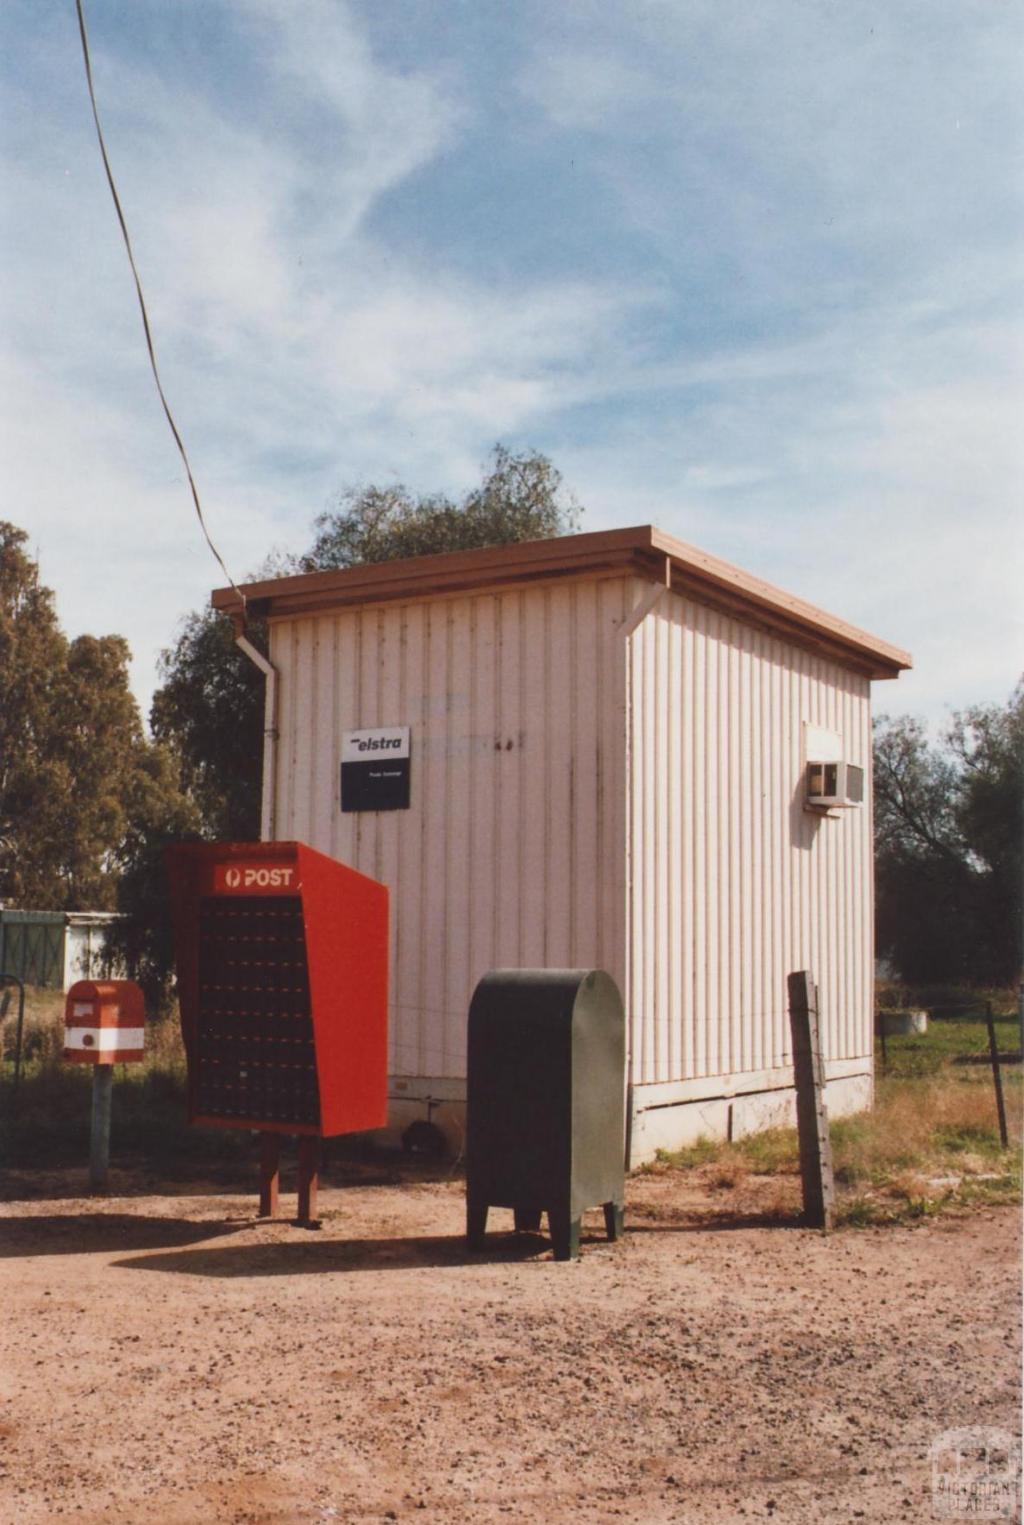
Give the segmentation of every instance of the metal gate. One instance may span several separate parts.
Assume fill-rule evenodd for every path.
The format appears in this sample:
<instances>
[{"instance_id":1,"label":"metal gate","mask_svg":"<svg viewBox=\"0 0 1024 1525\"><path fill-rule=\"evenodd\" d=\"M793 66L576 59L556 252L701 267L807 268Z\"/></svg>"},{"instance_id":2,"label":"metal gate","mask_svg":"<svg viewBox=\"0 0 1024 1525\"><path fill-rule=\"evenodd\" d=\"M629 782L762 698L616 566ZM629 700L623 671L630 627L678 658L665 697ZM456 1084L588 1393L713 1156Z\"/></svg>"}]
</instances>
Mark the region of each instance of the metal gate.
<instances>
[{"instance_id":1,"label":"metal gate","mask_svg":"<svg viewBox=\"0 0 1024 1525\"><path fill-rule=\"evenodd\" d=\"M62 912L35 912L5 911L0 914L0 968L18 977L25 985L63 989L66 915Z\"/></svg>"}]
</instances>

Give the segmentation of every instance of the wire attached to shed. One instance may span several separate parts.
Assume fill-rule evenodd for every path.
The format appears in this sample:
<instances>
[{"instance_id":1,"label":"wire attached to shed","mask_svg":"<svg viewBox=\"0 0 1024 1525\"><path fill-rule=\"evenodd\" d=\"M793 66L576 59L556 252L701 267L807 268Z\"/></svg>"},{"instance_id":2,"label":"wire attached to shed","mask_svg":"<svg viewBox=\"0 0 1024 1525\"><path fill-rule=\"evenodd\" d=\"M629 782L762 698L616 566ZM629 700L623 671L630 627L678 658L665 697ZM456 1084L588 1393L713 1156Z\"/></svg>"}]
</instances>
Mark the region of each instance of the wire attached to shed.
<instances>
[{"instance_id":1,"label":"wire attached to shed","mask_svg":"<svg viewBox=\"0 0 1024 1525\"><path fill-rule=\"evenodd\" d=\"M185 467L196 513L205 539L209 548L241 603L243 621L245 616L246 598L230 574L211 537L205 521L196 484L186 450L163 389L158 369L148 313L125 219L108 156L99 116L92 73L91 60L82 0L76 0L76 5L88 91L103 164L117 215L137 293L151 369L164 413Z\"/></svg>"}]
</instances>

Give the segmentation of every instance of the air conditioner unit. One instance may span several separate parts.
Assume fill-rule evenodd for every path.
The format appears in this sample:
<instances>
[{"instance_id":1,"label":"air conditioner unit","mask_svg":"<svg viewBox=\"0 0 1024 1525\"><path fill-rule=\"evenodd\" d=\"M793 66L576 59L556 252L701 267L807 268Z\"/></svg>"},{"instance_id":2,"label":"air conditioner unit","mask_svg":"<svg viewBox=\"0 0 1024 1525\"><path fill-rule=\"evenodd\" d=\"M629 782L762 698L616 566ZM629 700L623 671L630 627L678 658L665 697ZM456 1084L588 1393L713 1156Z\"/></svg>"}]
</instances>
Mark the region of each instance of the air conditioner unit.
<instances>
[{"instance_id":1,"label":"air conditioner unit","mask_svg":"<svg viewBox=\"0 0 1024 1525\"><path fill-rule=\"evenodd\" d=\"M807 785L806 802L811 808L822 809L847 808L861 805L864 800L864 768L843 761L823 762L810 761L807 766Z\"/></svg>"}]
</instances>

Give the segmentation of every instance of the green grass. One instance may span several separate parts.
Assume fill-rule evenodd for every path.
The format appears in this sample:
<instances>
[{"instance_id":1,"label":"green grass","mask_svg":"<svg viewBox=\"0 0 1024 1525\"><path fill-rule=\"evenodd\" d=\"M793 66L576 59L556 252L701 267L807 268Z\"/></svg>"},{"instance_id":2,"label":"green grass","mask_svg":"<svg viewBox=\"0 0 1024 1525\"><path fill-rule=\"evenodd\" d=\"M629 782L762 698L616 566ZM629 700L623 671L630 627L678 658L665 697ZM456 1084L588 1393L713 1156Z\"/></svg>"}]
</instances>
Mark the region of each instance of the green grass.
<instances>
[{"instance_id":1,"label":"green grass","mask_svg":"<svg viewBox=\"0 0 1024 1525\"><path fill-rule=\"evenodd\" d=\"M986 1025L971 1014L930 1021L927 1034L887 1039L887 1065L882 1068L880 1044L877 1049L875 1105L871 1111L832 1121L830 1132L837 1192L837 1221L850 1227L908 1221L977 1206L1021 1201L1021 1064L1004 1064L1002 1073L1010 1146L1004 1150L999 1135ZM712 1188L741 1185L751 1177L796 1177L800 1173L796 1130L774 1129L729 1142L701 1138L686 1149L661 1153L652 1169L690 1171ZM997 1041L1002 1054L1018 1051L1019 1029L1016 1013L1001 1015L996 1022Z\"/></svg>"},{"instance_id":2,"label":"green grass","mask_svg":"<svg viewBox=\"0 0 1024 1525\"><path fill-rule=\"evenodd\" d=\"M197 1128L187 1125L184 1077L153 1067L116 1065L111 1114L111 1155L112 1163L145 1162L164 1169L191 1162L238 1159L251 1153L249 1135L235 1130ZM57 1067L29 1065L15 1096L10 1082L4 1087L3 1118L0 1127L0 1160L6 1167L63 1166L88 1162L92 1073L88 1065Z\"/></svg>"},{"instance_id":3,"label":"green grass","mask_svg":"<svg viewBox=\"0 0 1024 1525\"><path fill-rule=\"evenodd\" d=\"M18 1088L13 1085L13 1056L16 1004L3 1025L4 1060L0 1082L0 1164L8 1168L56 1168L88 1163L91 1104L92 1067L63 1062L63 997L47 991L29 991L26 999L24 1060ZM169 1175L215 1163L222 1167L255 1159L255 1143L244 1130L201 1128L187 1124L186 1067L176 1013L161 1022L147 1025L147 1055L142 1062L115 1066L111 1124L111 1164L138 1165Z\"/></svg>"},{"instance_id":4,"label":"green grass","mask_svg":"<svg viewBox=\"0 0 1024 1525\"><path fill-rule=\"evenodd\" d=\"M975 1009L969 1012L930 1020L926 1034L887 1037L883 1053L881 1041L876 1041L876 1072L880 1075L905 1075L918 1076L938 1073L945 1065L979 1063L983 1069L989 1062L989 1039L984 1015ZM1018 1015L1002 1012L995 1015L994 1024L1000 1054L1017 1054L1020 1050L1020 1029Z\"/></svg>"}]
</instances>

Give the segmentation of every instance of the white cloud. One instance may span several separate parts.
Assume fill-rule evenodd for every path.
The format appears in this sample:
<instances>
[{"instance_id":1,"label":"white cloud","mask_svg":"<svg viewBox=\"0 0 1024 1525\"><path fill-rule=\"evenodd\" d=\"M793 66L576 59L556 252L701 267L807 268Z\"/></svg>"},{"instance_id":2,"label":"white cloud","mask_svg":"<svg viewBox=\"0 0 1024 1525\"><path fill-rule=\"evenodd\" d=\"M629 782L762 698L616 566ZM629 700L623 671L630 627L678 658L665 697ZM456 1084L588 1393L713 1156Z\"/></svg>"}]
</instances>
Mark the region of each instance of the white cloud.
<instances>
[{"instance_id":1,"label":"white cloud","mask_svg":"<svg viewBox=\"0 0 1024 1525\"><path fill-rule=\"evenodd\" d=\"M526 98L543 109L551 121L560 128L584 131L607 131L610 115L616 116L657 107L665 92L665 87L653 69L629 65L613 54L580 48L551 52L546 50L533 57L520 79L520 89Z\"/></svg>"},{"instance_id":2,"label":"white cloud","mask_svg":"<svg viewBox=\"0 0 1024 1525\"><path fill-rule=\"evenodd\" d=\"M188 446L212 534L235 576L246 576L274 543L301 549L330 490L347 480L424 470L440 485L474 477L482 450L470 443L525 426L567 396L566 372L590 352L629 301L582 281L492 290L389 259L360 229L375 200L442 147L459 115L427 80L404 79L380 69L331 6L332 25L313 50L311 29L326 18L315 4L284 13L264 7L269 67L301 78L302 93L330 112L337 128L326 156L308 156L261 120L227 116L216 101L99 51L96 70L107 137L147 295L164 385ZM7 425L1 450L18 520L29 528L68 631L124 629L136 650L135 683L144 700L155 682L155 655L186 608L203 604L220 574L200 538L182 469L149 377L135 299L93 142L56 122L51 154L66 172L40 178L35 163L7 165L5 179L28 236L8 253L9 348L2 381ZM272 463L287 456L287 475Z\"/></svg>"},{"instance_id":3,"label":"white cloud","mask_svg":"<svg viewBox=\"0 0 1024 1525\"><path fill-rule=\"evenodd\" d=\"M588 6L525 18L526 63L492 110L470 78L472 58L434 52L424 20L422 58L401 68L373 48L374 22L328 0L211 0L206 16L230 28L223 90L114 29L92 28L99 101L152 313L164 382L193 459L212 531L235 575L246 575L274 545L304 548L313 516L343 483L401 478L416 490L465 489L495 439L545 448L589 510L585 527L652 520L913 649L921 667L882 698L890 708L936 708L1008 691L1013 676L1020 553L1011 503L1023 476L1015 428L1016 369L1003 204L985 148L1003 110L1007 66L980 11L910 59L902 46L915 28L886 9ZM154 652L221 576L201 541L179 462L149 381L135 300L87 117L72 33L23 31L5 183L5 470L14 518L31 532L68 629L123 629L136 649L138 691L151 687ZM559 223L557 198L544 204L551 226L524 226L524 245L471 251L475 197L517 193L488 179L491 142L538 200L553 161L577 155L600 208L590 261L585 239L560 250L588 209L578 198ZM404 237L385 236L382 215L406 198L423 212ZM462 188L435 228L423 186L449 188Z\"/></svg>"},{"instance_id":4,"label":"white cloud","mask_svg":"<svg viewBox=\"0 0 1024 1525\"><path fill-rule=\"evenodd\" d=\"M981 322L926 302L903 318L881 311L872 322L850 320L802 345L735 353L678 372L678 429L646 428L641 416L625 439L570 453L566 465L584 502L594 505L602 522L650 521L751 569L913 652L916 669L878 697L884 708L932 715L978 700L1002 701L1024 666L1024 620L1019 590L1024 560L1024 447L1019 428L1021 334L1010 325ZM699 392L699 401L687 408L689 392Z\"/></svg>"}]
</instances>

